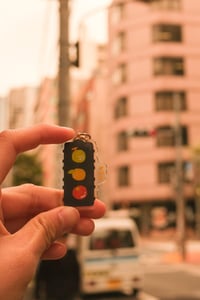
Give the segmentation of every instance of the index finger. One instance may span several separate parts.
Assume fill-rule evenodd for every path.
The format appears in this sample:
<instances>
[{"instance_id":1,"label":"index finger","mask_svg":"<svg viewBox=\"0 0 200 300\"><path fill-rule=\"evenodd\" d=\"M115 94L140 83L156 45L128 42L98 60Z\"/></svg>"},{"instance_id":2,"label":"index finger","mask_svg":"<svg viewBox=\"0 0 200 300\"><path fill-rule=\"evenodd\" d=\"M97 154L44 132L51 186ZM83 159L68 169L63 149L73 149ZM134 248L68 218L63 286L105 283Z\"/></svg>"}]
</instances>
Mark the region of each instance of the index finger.
<instances>
[{"instance_id":1,"label":"index finger","mask_svg":"<svg viewBox=\"0 0 200 300\"><path fill-rule=\"evenodd\" d=\"M56 126L54 125L41 124L27 128L12 130L6 130L0 133L0 166L1 164L0 173L0 184L5 177L12 166L18 153L33 149L42 144L53 144L62 143L74 137L74 133L73 129L69 128Z\"/></svg>"}]
</instances>

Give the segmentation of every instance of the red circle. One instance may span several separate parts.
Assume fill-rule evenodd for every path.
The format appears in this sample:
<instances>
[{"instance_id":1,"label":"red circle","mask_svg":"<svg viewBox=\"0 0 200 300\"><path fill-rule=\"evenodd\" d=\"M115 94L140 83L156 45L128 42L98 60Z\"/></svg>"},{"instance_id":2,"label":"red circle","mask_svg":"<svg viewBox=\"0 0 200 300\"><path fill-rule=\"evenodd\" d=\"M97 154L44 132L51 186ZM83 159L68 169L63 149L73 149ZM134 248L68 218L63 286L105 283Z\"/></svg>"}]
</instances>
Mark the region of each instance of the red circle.
<instances>
[{"instance_id":1,"label":"red circle","mask_svg":"<svg viewBox=\"0 0 200 300\"><path fill-rule=\"evenodd\" d=\"M72 194L74 198L78 200L82 200L82 199L86 198L87 194L87 189L86 187L82 185L77 185L79 186L74 187L72 191Z\"/></svg>"}]
</instances>

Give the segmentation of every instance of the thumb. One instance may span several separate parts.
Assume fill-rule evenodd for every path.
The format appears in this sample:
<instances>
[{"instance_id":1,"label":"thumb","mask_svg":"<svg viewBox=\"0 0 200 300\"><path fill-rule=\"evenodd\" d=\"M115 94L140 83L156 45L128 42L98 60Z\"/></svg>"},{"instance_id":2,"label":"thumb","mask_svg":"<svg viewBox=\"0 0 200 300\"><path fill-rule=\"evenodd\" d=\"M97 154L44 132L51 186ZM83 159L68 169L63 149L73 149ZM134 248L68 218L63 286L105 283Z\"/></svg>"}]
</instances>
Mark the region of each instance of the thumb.
<instances>
[{"instance_id":1,"label":"thumb","mask_svg":"<svg viewBox=\"0 0 200 300\"><path fill-rule=\"evenodd\" d=\"M18 230L17 236L19 233L21 242L28 247L27 251L29 251L39 259L47 249L48 250L54 241L61 237L66 233L70 232L73 228L78 222L80 218L79 212L75 208L71 207L66 207L62 206L39 214L28 222L19 232Z\"/></svg>"}]
</instances>

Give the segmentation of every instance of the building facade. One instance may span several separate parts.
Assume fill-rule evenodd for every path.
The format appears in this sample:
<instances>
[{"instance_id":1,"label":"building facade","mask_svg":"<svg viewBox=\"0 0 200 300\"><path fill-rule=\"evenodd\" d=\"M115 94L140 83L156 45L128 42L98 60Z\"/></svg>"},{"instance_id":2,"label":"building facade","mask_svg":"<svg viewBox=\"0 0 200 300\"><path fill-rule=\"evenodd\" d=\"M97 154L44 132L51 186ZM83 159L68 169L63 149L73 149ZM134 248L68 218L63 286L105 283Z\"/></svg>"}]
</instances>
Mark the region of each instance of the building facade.
<instances>
[{"instance_id":1,"label":"building facade","mask_svg":"<svg viewBox=\"0 0 200 300\"><path fill-rule=\"evenodd\" d=\"M38 89L37 101L35 103L34 110L34 124L44 123L49 124L57 124L57 82L56 78L44 78L40 85ZM62 156L62 151L59 146L52 144L47 145L43 145L39 149L38 155L42 164L43 174L43 186L54 187L60 186L62 167L61 163L62 159L61 154ZM57 162L60 161L60 163Z\"/></svg>"},{"instance_id":2,"label":"building facade","mask_svg":"<svg viewBox=\"0 0 200 300\"><path fill-rule=\"evenodd\" d=\"M8 111L8 101L6 96L1 96L0 99L0 130L3 130L7 128L8 126L8 118L9 120Z\"/></svg>"},{"instance_id":3,"label":"building facade","mask_svg":"<svg viewBox=\"0 0 200 300\"><path fill-rule=\"evenodd\" d=\"M20 128L29 126L34 124L34 107L37 99L38 93L38 88L36 87L18 87L20 88L15 88L11 89L8 96L9 116L9 122L8 127L13 129L14 128Z\"/></svg>"},{"instance_id":4,"label":"building facade","mask_svg":"<svg viewBox=\"0 0 200 300\"><path fill-rule=\"evenodd\" d=\"M109 11L109 33L107 71L104 82L104 109L106 119L104 123L104 141L102 145L104 152L104 158L108 164L109 175L105 186L107 202L115 209L125 207L130 209L144 232L148 232L152 227L164 227L174 225L176 221L177 201L181 191L184 204L187 223L195 225L195 205L194 184L191 176L192 172L191 150L199 144L200 112L200 37L198 33L200 29L200 0L178 0L120 1L113 1ZM99 96L103 92L99 89Z\"/></svg>"}]
</instances>

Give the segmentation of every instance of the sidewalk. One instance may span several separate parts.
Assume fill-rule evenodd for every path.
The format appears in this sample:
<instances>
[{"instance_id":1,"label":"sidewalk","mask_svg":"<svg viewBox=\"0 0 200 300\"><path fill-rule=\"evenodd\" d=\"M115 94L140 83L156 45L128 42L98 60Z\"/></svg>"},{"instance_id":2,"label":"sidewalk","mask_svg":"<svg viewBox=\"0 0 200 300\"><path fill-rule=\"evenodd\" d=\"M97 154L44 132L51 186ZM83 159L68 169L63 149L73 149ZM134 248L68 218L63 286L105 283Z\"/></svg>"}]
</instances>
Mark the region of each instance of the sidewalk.
<instances>
[{"instance_id":1,"label":"sidewalk","mask_svg":"<svg viewBox=\"0 0 200 300\"><path fill-rule=\"evenodd\" d=\"M179 251L175 251L171 253L167 253L164 255L163 256L163 262L168 263L185 263L189 264L200 265L200 250L198 251L193 250L189 249L191 250L186 250L186 255L184 259L182 257L180 253L177 252Z\"/></svg>"},{"instance_id":2,"label":"sidewalk","mask_svg":"<svg viewBox=\"0 0 200 300\"><path fill-rule=\"evenodd\" d=\"M195 265L200 265L200 240L191 239L186 241L185 244L185 258L183 259L181 254L178 250L178 248L175 239L171 239L167 240L162 238L156 238L149 237L151 238L146 238L142 239L142 244L150 248L152 252L154 248L154 250L158 250L162 251L161 258L162 263L172 264L176 264L183 263Z\"/></svg>"}]
</instances>

